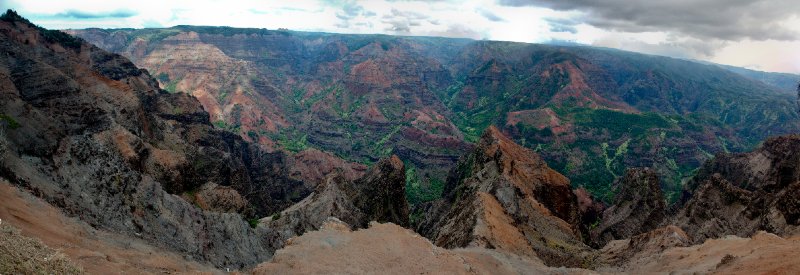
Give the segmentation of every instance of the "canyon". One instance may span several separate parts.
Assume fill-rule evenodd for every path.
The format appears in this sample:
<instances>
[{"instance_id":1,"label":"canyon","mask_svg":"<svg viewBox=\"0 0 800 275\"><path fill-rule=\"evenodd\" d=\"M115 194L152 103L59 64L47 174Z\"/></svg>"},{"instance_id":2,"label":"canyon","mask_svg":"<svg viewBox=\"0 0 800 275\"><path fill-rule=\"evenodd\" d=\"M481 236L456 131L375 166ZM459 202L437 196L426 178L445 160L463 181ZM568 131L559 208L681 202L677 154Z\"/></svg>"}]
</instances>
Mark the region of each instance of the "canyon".
<instances>
[{"instance_id":1,"label":"canyon","mask_svg":"<svg viewBox=\"0 0 800 275\"><path fill-rule=\"evenodd\" d=\"M536 150L552 168L568 177L573 187L582 187L608 204L614 199L610 186L629 167L650 167L663 177L664 196L671 202L678 201L683 184L715 153L748 151L769 136L798 132L800 118L794 107L795 91L786 88L784 74L779 83L767 81L768 76L735 73L720 66L600 48L425 37L409 37L378 35L355 35L221 27L180 26L157 29L100 29L66 30L71 34L130 59L136 65L149 71L166 91L188 93L198 98L217 128L230 130L246 140L291 153L317 149L347 161L336 165L368 165L393 154L400 156L409 171L409 196L413 205L441 198L446 172L474 145L485 128L493 124L519 144Z\"/></svg>"},{"instance_id":2,"label":"canyon","mask_svg":"<svg viewBox=\"0 0 800 275\"><path fill-rule=\"evenodd\" d=\"M800 138L795 93L709 65L606 49L440 38L308 33L279 30L184 26L164 29L80 30L44 30L9 9L0 20L0 234L0 273L205 273L300 274L317 273L590 274L651 273L790 274L799 272Z\"/></svg>"}]
</instances>

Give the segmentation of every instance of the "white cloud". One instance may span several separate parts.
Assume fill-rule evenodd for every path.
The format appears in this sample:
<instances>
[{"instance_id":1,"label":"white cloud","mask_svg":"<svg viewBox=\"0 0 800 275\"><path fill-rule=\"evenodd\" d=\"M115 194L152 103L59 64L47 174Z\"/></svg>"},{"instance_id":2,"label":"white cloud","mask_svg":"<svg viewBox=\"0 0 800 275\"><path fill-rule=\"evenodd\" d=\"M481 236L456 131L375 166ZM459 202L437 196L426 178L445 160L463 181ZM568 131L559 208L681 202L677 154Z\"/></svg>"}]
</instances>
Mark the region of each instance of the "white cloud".
<instances>
[{"instance_id":1,"label":"white cloud","mask_svg":"<svg viewBox=\"0 0 800 275\"><path fill-rule=\"evenodd\" d=\"M341 33L381 33L399 35L424 35L538 43L552 41L566 41L676 57L701 59L730 65L749 66L759 63L762 70L800 73L800 55L797 41L725 41L710 39L700 39L678 35L668 30L640 32L607 29L589 23L585 12L573 10L557 10L533 6L514 7L501 5L492 0L399 1L383 0L360 1L340 0L251 1L247 0L113 0L62 1L58 0L0 0L0 8L13 8L37 24L55 29L97 27L106 28L131 27L135 28L183 25L215 25L277 29L282 28L304 31L319 31ZM800 19L795 17L783 24L788 27L800 26Z\"/></svg>"}]
</instances>

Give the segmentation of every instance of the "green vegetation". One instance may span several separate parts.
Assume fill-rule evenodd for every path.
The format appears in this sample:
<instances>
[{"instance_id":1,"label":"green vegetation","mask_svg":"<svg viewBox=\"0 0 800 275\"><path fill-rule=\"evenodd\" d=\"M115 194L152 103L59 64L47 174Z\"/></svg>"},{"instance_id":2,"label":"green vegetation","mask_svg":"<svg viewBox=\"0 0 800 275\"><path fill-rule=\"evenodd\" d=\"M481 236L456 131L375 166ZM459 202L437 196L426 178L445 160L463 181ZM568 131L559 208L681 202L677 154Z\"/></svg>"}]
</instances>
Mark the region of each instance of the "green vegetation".
<instances>
[{"instance_id":1,"label":"green vegetation","mask_svg":"<svg viewBox=\"0 0 800 275\"><path fill-rule=\"evenodd\" d=\"M386 147L383 145L393 136L399 132L404 125L400 124L395 126L388 134L382 137L379 141L375 143L371 151L375 157L384 157L390 155L392 150L392 146Z\"/></svg>"},{"instance_id":2,"label":"green vegetation","mask_svg":"<svg viewBox=\"0 0 800 275\"><path fill-rule=\"evenodd\" d=\"M537 137L537 139L544 139L549 138L555 135L549 127L545 127L541 130L535 127L523 123L519 123L514 126L519 130L520 136L525 137Z\"/></svg>"},{"instance_id":3,"label":"green vegetation","mask_svg":"<svg viewBox=\"0 0 800 275\"><path fill-rule=\"evenodd\" d=\"M179 93L182 91L177 90L177 85L181 82L182 78L172 79L170 79L169 75L163 72L158 74L156 78L160 81L160 85L163 85L163 89L168 92L171 93Z\"/></svg>"},{"instance_id":4,"label":"green vegetation","mask_svg":"<svg viewBox=\"0 0 800 275\"><path fill-rule=\"evenodd\" d=\"M555 143L558 138L549 128L538 129L532 126L519 123L510 128L519 143L543 154L551 167L569 177L574 186L582 186L602 200L609 202L613 199L614 191L610 186L615 179L623 174L626 168L642 165L656 168L662 176L662 187L668 200L672 202L679 197L685 179L693 174L697 168L695 164L678 162L671 156L694 154L671 147L664 147L665 144L686 144L687 135L700 134L712 122L699 120L705 118L694 116L666 116L655 113L625 113L611 110L574 107L550 106L564 123L573 123L574 129L569 134L576 134L578 139L570 143ZM711 156L698 147L702 154L691 157L707 158ZM640 162L648 157L650 162ZM691 147L699 145L689 143ZM688 148L681 150L692 150Z\"/></svg>"},{"instance_id":5,"label":"green vegetation","mask_svg":"<svg viewBox=\"0 0 800 275\"><path fill-rule=\"evenodd\" d=\"M49 30L36 25L32 23L26 19L17 14L14 10L8 9L4 14L0 15L0 21L10 22L13 23L20 22L24 24L27 24L36 28L47 42L59 44L66 48L76 49L80 49L83 42L83 39L75 37L58 30Z\"/></svg>"},{"instance_id":6,"label":"green vegetation","mask_svg":"<svg viewBox=\"0 0 800 275\"><path fill-rule=\"evenodd\" d=\"M286 30L277 31L273 31L263 28L237 28L225 26L197 26L179 25L174 28L183 31L193 31L198 33L218 35L222 35L228 37L241 34L242 35L270 35L274 33L279 33L285 35L291 35L291 33Z\"/></svg>"},{"instance_id":7,"label":"green vegetation","mask_svg":"<svg viewBox=\"0 0 800 275\"><path fill-rule=\"evenodd\" d=\"M0 113L0 122L4 122L10 129L17 129L21 127L21 125L15 120L11 117L11 116Z\"/></svg>"},{"instance_id":8,"label":"green vegetation","mask_svg":"<svg viewBox=\"0 0 800 275\"><path fill-rule=\"evenodd\" d=\"M248 138L249 136L252 141L258 141L258 137L259 137L258 133L252 130L247 131Z\"/></svg>"},{"instance_id":9,"label":"green vegetation","mask_svg":"<svg viewBox=\"0 0 800 275\"><path fill-rule=\"evenodd\" d=\"M299 139L294 139L278 140L278 143L284 148L292 152L299 152L304 150L308 148L307 139L307 134L303 134Z\"/></svg>"},{"instance_id":10,"label":"green vegetation","mask_svg":"<svg viewBox=\"0 0 800 275\"><path fill-rule=\"evenodd\" d=\"M578 125L596 129L605 129L615 137L625 134L629 136L640 136L653 129L670 128L675 126L674 124L661 115L656 113L630 114L617 111L602 109L584 109L574 108L566 111L562 108L557 108L560 115L573 115L575 119L575 123Z\"/></svg>"},{"instance_id":11,"label":"green vegetation","mask_svg":"<svg viewBox=\"0 0 800 275\"><path fill-rule=\"evenodd\" d=\"M394 36L384 35L355 35L344 41L347 47L351 51L356 51L370 44L374 43L378 43L384 51L388 51L388 50L399 42L399 38Z\"/></svg>"},{"instance_id":12,"label":"green vegetation","mask_svg":"<svg viewBox=\"0 0 800 275\"><path fill-rule=\"evenodd\" d=\"M169 83L170 81L169 75L167 73L163 72L161 72L155 77L162 83Z\"/></svg>"},{"instance_id":13,"label":"green vegetation","mask_svg":"<svg viewBox=\"0 0 800 275\"><path fill-rule=\"evenodd\" d=\"M82 39L75 37L58 30L48 30L43 28L37 27L40 31L45 40L52 43L58 43L66 48L79 49L83 43Z\"/></svg>"},{"instance_id":14,"label":"green vegetation","mask_svg":"<svg viewBox=\"0 0 800 275\"><path fill-rule=\"evenodd\" d=\"M212 123L216 128L229 131L235 133L240 133L241 131L241 125L237 124L229 124L222 120L217 120Z\"/></svg>"},{"instance_id":15,"label":"green vegetation","mask_svg":"<svg viewBox=\"0 0 800 275\"><path fill-rule=\"evenodd\" d=\"M259 223L259 219L255 218L252 218L247 220L251 228L255 228L257 227Z\"/></svg>"},{"instance_id":16,"label":"green vegetation","mask_svg":"<svg viewBox=\"0 0 800 275\"><path fill-rule=\"evenodd\" d=\"M164 89L165 90L170 93L175 93L180 91L177 91L176 87L178 83L178 81L174 81L167 84Z\"/></svg>"},{"instance_id":17,"label":"green vegetation","mask_svg":"<svg viewBox=\"0 0 800 275\"><path fill-rule=\"evenodd\" d=\"M336 102L332 106L337 115L345 120L349 119L351 114L355 111L359 109L363 106L365 100L363 96L356 98L353 102L352 97L349 97L350 93L345 93L345 89L341 88L334 90L334 94Z\"/></svg>"},{"instance_id":18,"label":"green vegetation","mask_svg":"<svg viewBox=\"0 0 800 275\"><path fill-rule=\"evenodd\" d=\"M226 129L228 127L224 120L218 120L214 122L213 123L215 127L222 129Z\"/></svg>"},{"instance_id":19,"label":"green vegetation","mask_svg":"<svg viewBox=\"0 0 800 275\"><path fill-rule=\"evenodd\" d=\"M289 151L294 152L299 152L305 150L309 147L307 138L307 134L303 133L301 136L300 132L295 129L289 130L283 129L277 133L268 134L270 138L275 141L283 148Z\"/></svg>"},{"instance_id":20,"label":"green vegetation","mask_svg":"<svg viewBox=\"0 0 800 275\"><path fill-rule=\"evenodd\" d=\"M414 205L425 202L432 201L441 197L444 189L444 183L442 180L432 177L427 178L427 183L418 175L415 167L412 164L408 163L405 165L406 169L406 197L410 205Z\"/></svg>"},{"instance_id":21,"label":"green vegetation","mask_svg":"<svg viewBox=\"0 0 800 275\"><path fill-rule=\"evenodd\" d=\"M327 97L330 93L335 92L339 93L343 89L340 85L336 84L338 85L332 85L327 87L323 90L318 93L314 94L307 99L303 100L302 101L305 108L309 108L315 104L317 102Z\"/></svg>"}]
</instances>

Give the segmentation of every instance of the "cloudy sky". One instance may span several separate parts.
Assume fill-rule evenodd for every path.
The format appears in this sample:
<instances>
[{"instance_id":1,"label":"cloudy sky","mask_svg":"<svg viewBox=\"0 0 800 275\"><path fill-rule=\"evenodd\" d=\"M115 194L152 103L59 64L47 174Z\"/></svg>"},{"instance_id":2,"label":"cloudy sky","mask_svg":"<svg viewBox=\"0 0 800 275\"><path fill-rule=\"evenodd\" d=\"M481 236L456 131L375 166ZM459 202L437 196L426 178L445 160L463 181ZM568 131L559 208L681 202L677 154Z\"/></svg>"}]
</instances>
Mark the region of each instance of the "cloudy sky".
<instances>
[{"instance_id":1,"label":"cloudy sky","mask_svg":"<svg viewBox=\"0 0 800 275\"><path fill-rule=\"evenodd\" d=\"M454 37L539 43L563 41L683 58L696 59L766 71L800 73L800 3L795 0L529 0L401 1L374 0L366 1L311 0L277 1L217 0L98 0L76 1L50 0L0 0L0 9L12 8L39 25L55 29L97 27L107 28L130 27L166 27L183 24L196 25L220 25L237 27L284 28L295 30L346 33L374 33Z\"/></svg>"}]
</instances>

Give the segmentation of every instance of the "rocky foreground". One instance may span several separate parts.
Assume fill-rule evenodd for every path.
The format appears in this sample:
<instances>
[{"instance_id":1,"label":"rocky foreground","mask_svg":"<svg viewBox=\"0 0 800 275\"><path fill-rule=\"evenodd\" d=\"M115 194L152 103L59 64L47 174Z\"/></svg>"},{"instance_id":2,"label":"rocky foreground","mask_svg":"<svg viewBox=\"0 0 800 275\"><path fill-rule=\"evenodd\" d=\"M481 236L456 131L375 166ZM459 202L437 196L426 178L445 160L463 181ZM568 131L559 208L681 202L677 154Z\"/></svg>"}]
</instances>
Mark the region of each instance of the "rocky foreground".
<instances>
[{"instance_id":1,"label":"rocky foreground","mask_svg":"<svg viewBox=\"0 0 800 275\"><path fill-rule=\"evenodd\" d=\"M751 153L719 155L699 170L676 205L665 204L658 174L651 169L630 169L616 181L614 204L607 206L588 195L585 190L573 190L566 176L550 168L536 152L516 144L497 128L488 126L470 153L463 156L447 176L443 198L411 208L406 200L406 168L397 156L387 157L368 168L351 166L310 168L323 153L308 153L304 158L289 158L212 127L209 117L195 97L161 91L155 79L126 59L59 32L41 29L9 10L0 20L0 151L0 273L221 273L233 270L261 274L288 273L383 273L528 274L661 273L790 274L800 272L800 239L797 235L800 221L800 135L770 138Z\"/></svg>"}]
</instances>

